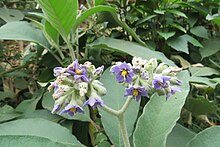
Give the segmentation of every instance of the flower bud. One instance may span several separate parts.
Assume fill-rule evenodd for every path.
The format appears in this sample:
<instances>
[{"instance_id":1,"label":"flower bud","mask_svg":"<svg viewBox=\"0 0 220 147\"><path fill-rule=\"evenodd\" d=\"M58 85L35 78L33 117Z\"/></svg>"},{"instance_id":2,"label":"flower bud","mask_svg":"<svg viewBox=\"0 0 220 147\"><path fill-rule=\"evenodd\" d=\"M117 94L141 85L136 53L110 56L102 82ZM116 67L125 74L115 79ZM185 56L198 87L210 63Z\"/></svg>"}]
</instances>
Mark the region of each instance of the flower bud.
<instances>
[{"instance_id":1,"label":"flower bud","mask_svg":"<svg viewBox=\"0 0 220 147\"><path fill-rule=\"evenodd\" d=\"M148 71L152 71L153 70L157 67L158 63L156 59L157 58L153 58L151 59L145 64L144 69Z\"/></svg>"},{"instance_id":2,"label":"flower bud","mask_svg":"<svg viewBox=\"0 0 220 147\"><path fill-rule=\"evenodd\" d=\"M168 65L164 63L160 63L156 69L155 73L160 74L161 74L163 70L167 69L169 66Z\"/></svg>"},{"instance_id":3,"label":"flower bud","mask_svg":"<svg viewBox=\"0 0 220 147\"><path fill-rule=\"evenodd\" d=\"M132 65L136 67L140 67L140 68L146 64L147 62L147 60L145 60L140 57L134 57L132 60Z\"/></svg>"},{"instance_id":4,"label":"flower bud","mask_svg":"<svg viewBox=\"0 0 220 147\"><path fill-rule=\"evenodd\" d=\"M88 88L88 83L84 82L82 82L78 84L79 92L81 97L85 96L86 92L87 94Z\"/></svg>"},{"instance_id":5,"label":"flower bud","mask_svg":"<svg viewBox=\"0 0 220 147\"><path fill-rule=\"evenodd\" d=\"M97 80L94 80L92 83L93 88L97 91L98 95L102 96L106 94L107 92L106 88L105 88L101 82Z\"/></svg>"}]
</instances>

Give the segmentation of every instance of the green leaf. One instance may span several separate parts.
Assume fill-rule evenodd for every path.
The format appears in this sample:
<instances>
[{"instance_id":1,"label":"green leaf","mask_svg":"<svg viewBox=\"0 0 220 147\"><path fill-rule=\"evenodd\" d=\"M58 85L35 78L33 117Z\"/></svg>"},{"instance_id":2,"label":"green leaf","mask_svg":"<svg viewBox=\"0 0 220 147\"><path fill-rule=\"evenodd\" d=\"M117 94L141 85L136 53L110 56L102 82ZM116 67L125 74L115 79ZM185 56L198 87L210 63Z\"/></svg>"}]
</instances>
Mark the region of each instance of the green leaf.
<instances>
[{"instance_id":1,"label":"green leaf","mask_svg":"<svg viewBox=\"0 0 220 147\"><path fill-rule=\"evenodd\" d=\"M0 91L0 100L4 100L6 98L13 98L15 95L15 93L11 91Z\"/></svg>"},{"instance_id":2,"label":"green leaf","mask_svg":"<svg viewBox=\"0 0 220 147\"><path fill-rule=\"evenodd\" d=\"M210 101L203 97L198 97L200 98L188 98L185 104L185 108L189 111L195 116L196 115L202 115L213 114L217 112L217 108L215 103L212 101Z\"/></svg>"},{"instance_id":3,"label":"green leaf","mask_svg":"<svg viewBox=\"0 0 220 147\"><path fill-rule=\"evenodd\" d=\"M141 24L157 16L158 15L149 15L151 16L147 16L140 20L136 23L136 26Z\"/></svg>"},{"instance_id":4,"label":"green leaf","mask_svg":"<svg viewBox=\"0 0 220 147\"><path fill-rule=\"evenodd\" d=\"M145 59L155 58L159 59L164 62L170 65L176 66L175 65L175 64L170 60L166 58L166 56L162 53L155 51L153 51L145 47L141 46L136 43L131 42L117 39L109 38L100 38L91 44L89 44L89 46L97 48L107 49L109 50L123 52L128 54L132 56L133 56L141 57Z\"/></svg>"},{"instance_id":5,"label":"green leaf","mask_svg":"<svg viewBox=\"0 0 220 147\"><path fill-rule=\"evenodd\" d=\"M219 26L217 27L220 27L220 15L218 14L210 15L209 13L206 17L206 19L210 21L210 20Z\"/></svg>"},{"instance_id":6,"label":"green leaf","mask_svg":"<svg viewBox=\"0 0 220 147\"><path fill-rule=\"evenodd\" d=\"M44 90L42 89L40 89L40 90L36 92L32 99L24 100L16 107L16 111L25 113L26 112L31 112L35 111L37 105L43 94Z\"/></svg>"},{"instance_id":7,"label":"green leaf","mask_svg":"<svg viewBox=\"0 0 220 147\"><path fill-rule=\"evenodd\" d=\"M73 116L75 117L70 116L67 114L62 114L61 116L67 119L74 120L86 121L90 121L91 120L90 118L89 111L88 107L85 107L84 110L85 113L83 114L81 113L77 113ZM45 92L44 96L43 94L42 104L43 108L44 108L48 110L52 111L54 105L54 101L52 95L52 93L50 92Z\"/></svg>"},{"instance_id":8,"label":"green leaf","mask_svg":"<svg viewBox=\"0 0 220 147\"><path fill-rule=\"evenodd\" d=\"M14 83L15 88L21 89L22 90L27 88L28 86L28 82L23 78L15 78Z\"/></svg>"},{"instance_id":9,"label":"green leaf","mask_svg":"<svg viewBox=\"0 0 220 147\"><path fill-rule=\"evenodd\" d=\"M49 40L53 40L52 41L51 45L53 45L53 42L57 44L58 46L59 42L59 32L47 21L45 21L44 26L44 33L45 33L47 34L44 36L48 37L46 36L50 37L48 39L50 43L51 41Z\"/></svg>"},{"instance_id":10,"label":"green leaf","mask_svg":"<svg viewBox=\"0 0 220 147\"><path fill-rule=\"evenodd\" d=\"M216 75L220 75L220 72L218 70L208 67L189 67L189 70L191 74L191 76L198 76L196 77L201 76L207 76Z\"/></svg>"},{"instance_id":11,"label":"green leaf","mask_svg":"<svg viewBox=\"0 0 220 147\"><path fill-rule=\"evenodd\" d=\"M24 136L26 135L14 136L3 135L1 136L0 137L0 146L5 147L25 147L23 146L30 147L42 147L40 146L47 147L75 147L75 145L72 145L59 142L53 141L49 139L41 137L33 136Z\"/></svg>"},{"instance_id":12,"label":"green leaf","mask_svg":"<svg viewBox=\"0 0 220 147\"><path fill-rule=\"evenodd\" d=\"M103 4L105 1L106 0L95 0L95 4L96 6L99 5Z\"/></svg>"},{"instance_id":13,"label":"green leaf","mask_svg":"<svg viewBox=\"0 0 220 147\"><path fill-rule=\"evenodd\" d=\"M5 76L10 77L30 77L30 75L23 71L15 71L5 74Z\"/></svg>"},{"instance_id":14,"label":"green leaf","mask_svg":"<svg viewBox=\"0 0 220 147\"><path fill-rule=\"evenodd\" d=\"M194 35L202 38L209 39L208 34L208 32L206 28L202 26L197 26L192 28L191 27L190 32Z\"/></svg>"},{"instance_id":15,"label":"green leaf","mask_svg":"<svg viewBox=\"0 0 220 147\"><path fill-rule=\"evenodd\" d=\"M14 108L8 105L6 105L0 108L0 122L3 122L14 119L20 116L21 116L21 114L15 111Z\"/></svg>"},{"instance_id":16,"label":"green leaf","mask_svg":"<svg viewBox=\"0 0 220 147\"><path fill-rule=\"evenodd\" d=\"M171 25L171 26L176 28L185 33L187 33L186 29L184 28L180 25L176 23L169 24Z\"/></svg>"},{"instance_id":17,"label":"green leaf","mask_svg":"<svg viewBox=\"0 0 220 147\"><path fill-rule=\"evenodd\" d=\"M169 147L186 147L187 144L196 134L188 129L177 123L175 127L173 128L172 132L168 135L167 142L166 146Z\"/></svg>"},{"instance_id":18,"label":"green leaf","mask_svg":"<svg viewBox=\"0 0 220 147\"><path fill-rule=\"evenodd\" d=\"M6 22L18 21L23 19L24 18L24 14L18 10L13 9L1 8L0 9L0 18L1 18Z\"/></svg>"},{"instance_id":19,"label":"green leaf","mask_svg":"<svg viewBox=\"0 0 220 147\"><path fill-rule=\"evenodd\" d=\"M105 11L108 12L112 13L116 12L116 9L109 6L105 6L99 5L100 6L96 6L87 10L84 12L78 17L77 18L76 22L74 24L73 29L73 33L81 23L90 16L91 16L96 13Z\"/></svg>"},{"instance_id":20,"label":"green leaf","mask_svg":"<svg viewBox=\"0 0 220 147\"><path fill-rule=\"evenodd\" d=\"M166 40L171 37L175 35L176 32L163 32L157 31L158 34Z\"/></svg>"},{"instance_id":21,"label":"green leaf","mask_svg":"<svg viewBox=\"0 0 220 147\"><path fill-rule=\"evenodd\" d=\"M61 120L62 118L63 120L63 118L55 114L52 114L50 111L46 110L36 110L32 112L28 112L24 113L22 117L20 118L24 119L35 118L40 118L54 122L57 122Z\"/></svg>"},{"instance_id":22,"label":"green leaf","mask_svg":"<svg viewBox=\"0 0 220 147\"><path fill-rule=\"evenodd\" d=\"M104 100L105 104L112 108L116 110L118 110L122 107L126 100L126 97L124 97L125 89L125 87L115 81L115 76L110 73L109 69L106 69L100 80L105 86L108 91L107 95L103 96L102 99ZM123 143L120 130L118 124L119 123L116 117L106 112L100 108L99 109L99 113L100 111L102 123L106 133L110 139L113 144L118 147L123 146ZM138 113L139 107L139 103L133 100L132 101L125 113L125 120L127 129L129 136L131 136L134 126L135 121Z\"/></svg>"},{"instance_id":23,"label":"green leaf","mask_svg":"<svg viewBox=\"0 0 220 147\"><path fill-rule=\"evenodd\" d=\"M167 9L169 10L165 10L168 12L176 15L179 16L186 18L188 18L184 13L178 10L174 9Z\"/></svg>"},{"instance_id":24,"label":"green leaf","mask_svg":"<svg viewBox=\"0 0 220 147\"><path fill-rule=\"evenodd\" d=\"M213 126L215 127L211 127L206 129L199 133L191 140L187 146L188 147L216 147L220 146L219 137L220 139L220 127L218 126Z\"/></svg>"},{"instance_id":25,"label":"green leaf","mask_svg":"<svg viewBox=\"0 0 220 147\"><path fill-rule=\"evenodd\" d=\"M197 47L201 47L202 48L203 47L201 43L199 41L192 37L187 34L180 36L183 37L189 42L195 46Z\"/></svg>"},{"instance_id":26,"label":"green leaf","mask_svg":"<svg viewBox=\"0 0 220 147\"><path fill-rule=\"evenodd\" d=\"M189 53L188 50L188 42L189 42L195 46L199 47L203 47L201 43L196 40L196 39L192 37L187 34L180 36L176 38L170 38L168 41L168 45L177 50L177 51L181 51L187 53L187 54Z\"/></svg>"},{"instance_id":27,"label":"green leaf","mask_svg":"<svg viewBox=\"0 0 220 147\"><path fill-rule=\"evenodd\" d=\"M212 79L211 79L204 77L197 77L191 76L190 78L190 82L196 83L203 84L207 85L213 88L215 88L217 84L218 83L211 82Z\"/></svg>"},{"instance_id":28,"label":"green leaf","mask_svg":"<svg viewBox=\"0 0 220 147\"><path fill-rule=\"evenodd\" d=\"M155 10L153 11L157 14L161 14L161 15L165 14L166 11L164 10Z\"/></svg>"},{"instance_id":29,"label":"green leaf","mask_svg":"<svg viewBox=\"0 0 220 147\"><path fill-rule=\"evenodd\" d=\"M220 50L220 39L218 38L211 38L202 42L203 48L200 48L200 52L203 60L205 57L208 57L214 54Z\"/></svg>"},{"instance_id":30,"label":"green leaf","mask_svg":"<svg viewBox=\"0 0 220 147\"><path fill-rule=\"evenodd\" d=\"M170 133L172 129L175 125L177 120L179 119L181 110L185 102L187 96L189 92L189 85L188 81L189 75L187 71L182 71L178 76L180 80L184 81L183 85L182 86L182 92L177 93L170 98L167 102L165 96L160 96L156 93L151 97L149 102L145 105L142 115L139 118L136 125L133 138L135 147L142 147L143 145L149 147L165 147L168 134Z\"/></svg>"},{"instance_id":31,"label":"green leaf","mask_svg":"<svg viewBox=\"0 0 220 147\"><path fill-rule=\"evenodd\" d=\"M23 21L20 21L16 22L10 22L6 24L1 27L0 28L0 39L5 40L22 40L29 41L37 43L46 48L50 48L50 46L48 42L44 36L41 30L37 29L34 27L29 23Z\"/></svg>"},{"instance_id":32,"label":"green leaf","mask_svg":"<svg viewBox=\"0 0 220 147\"><path fill-rule=\"evenodd\" d=\"M45 15L47 20L64 38L68 38L67 37L70 32L71 28L72 28L75 21L76 21L78 6L78 1L76 0L61 0L63 1L57 0L37 0L37 1L41 7Z\"/></svg>"},{"instance_id":33,"label":"green leaf","mask_svg":"<svg viewBox=\"0 0 220 147\"><path fill-rule=\"evenodd\" d=\"M57 142L63 143L76 146L82 146L73 135L69 131L69 130L61 126L60 125L47 120L36 118L38 119L21 119L5 123L1 124L0 125L0 131L1 129L0 135L0 139L2 135L5 136L5 135L14 137L18 136L22 136L21 135L26 137L30 136L37 137L41 137L46 138L52 141Z\"/></svg>"},{"instance_id":34,"label":"green leaf","mask_svg":"<svg viewBox=\"0 0 220 147\"><path fill-rule=\"evenodd\" d=\"M189 54L188 48L188 44L186 38L182 36L177 37L168 39L168 40L167 42L169 46L178 51L183 52Z\"/></svg>"}]
</instances>

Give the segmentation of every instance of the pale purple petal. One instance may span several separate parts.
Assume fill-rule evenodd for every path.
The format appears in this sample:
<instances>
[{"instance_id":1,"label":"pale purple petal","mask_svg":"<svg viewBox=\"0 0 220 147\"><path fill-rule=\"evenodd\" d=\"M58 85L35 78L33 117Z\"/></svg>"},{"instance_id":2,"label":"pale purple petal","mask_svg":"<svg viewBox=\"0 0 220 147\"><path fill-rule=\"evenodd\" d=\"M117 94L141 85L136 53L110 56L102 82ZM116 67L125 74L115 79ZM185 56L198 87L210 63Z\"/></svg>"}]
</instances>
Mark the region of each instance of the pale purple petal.
<instances>
[{"instance_id":1,"label":"pale purple petal","mask_svg":"<svg viewBox=\"0 0 220 147\"><path fill-rule=\"evenodd\" d=\"M103 106L104 105L104 101L100 98L88 98L90 99L86 101L83 105L83 107L87 105L90 105L93 109L97 107L98 106Z\"/></svg>"}]
</instances>

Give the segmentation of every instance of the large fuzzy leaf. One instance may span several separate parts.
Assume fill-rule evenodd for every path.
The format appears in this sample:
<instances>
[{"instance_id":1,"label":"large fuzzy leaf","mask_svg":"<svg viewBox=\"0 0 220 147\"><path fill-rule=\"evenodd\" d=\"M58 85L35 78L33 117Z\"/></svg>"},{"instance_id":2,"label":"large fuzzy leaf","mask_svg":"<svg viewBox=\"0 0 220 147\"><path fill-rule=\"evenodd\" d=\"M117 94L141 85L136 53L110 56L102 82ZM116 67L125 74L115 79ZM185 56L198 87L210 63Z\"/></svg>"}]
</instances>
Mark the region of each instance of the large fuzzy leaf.
<instances>
[{"instance_id":1,"label":"large fuzzy leaf","mask_svg":"<svg viewBox=\"0 0 220 147\"><path fill-rule=\"evenodd\" d=\"M0 108L0 123L6 121L14 119L20 116L21 116L21 114L15 111L14 108L8 105L6 105Z\"/></svg>"},{"instance_id":2,"label":"large fuzzy leaf","mask_svg":"<svg viewBox=\"0 0 220 147\"><path fill-rule=\"evenodd\" d=\"M1 141L0 142L0 146L5 147L31 147L42 147L40 146L47 147L77 147L77 145L66 144L64 143L53 141L49 139L41 137L35 136L29 136L21 135L17 136L3 135L4 136L0 136ZM78 147L80 147L79 144Z\"/></svg>"},{"instance_id":3,"label":"large fuzzy leaf","mask_svg":"<svg viewBox=\"0 0 220 147\"><path fill-rule=\"evenodd\" d=\"M155 93L150 99L150 100L146 105L144 108L143 113L139 118L137 122L136 128L134 132L134 143L135 147L141 147L144 145L143 144L148 147L165 147L168 134L170 133L172 129L175 125L177 120L179 119L181 110L184 104L189 91L189 85L188 81L189 75L187 71L184 71L179 74L179 78L184 81L183 85L182 86L183 91L175 94L167 101L166 102L166 98Z\"/></svg>"},{"instance_id":4,"label":"large fuzzy leaf","mask_svg":"<svg viewBox=\"0 0 220 147\"><path fill-rule=\"evenodd\" d=\"M218 70L208 67L189 67L189 69L192 77L193 76L197 76L195 77L202 76L207 76L216 75L220 75L220 72Z\"/></svg>"},{"instance_id":5,"label":"large fuzzy leaf","mask_svg":"<svg viewBox=\"0 0 220 147\"><path fill-rule=\"evenodd\" d=\"M24 18L24 14L18 10L13 9L1 8L0 9L0 19L1 17L4 21L9 22L22 20Z\"/></svg>"},{"instance_id":6,"label":"large fuzzy leaf","mask_svg":"<svg viewBox=\"0 0 220 147\"><path fill-rule=\"evenodd\" d=\"M1 132L0 133L0 138L5 135L14 137L19 136L24 136L28 137L32 136L41 137L52 140L52 141L57 142L68 144L76 146L82 146L77 140L69 131L69 130L53 122L47 120L41 119L36 119L38 118L34 119L21 119L14 121L9 122L1 124L0 127Z\"/></svg>"},{"instance_id":7,"label":"large fuzzy leaf","mask_svg":"<svg viewBox=\"0 0 220 147\"><path fill-rule=\"evenodd\" d=\"M6 24L1 27L0 28L0 39L5 40L22 40L34 42L39 44L46 48L50 48L50 46L48 42L44 36L41 30L38 29L33 26L29 23L22 21L16 21L14 22L10 22Z\"/></svg>"},{"instance_id":8,"label":"large fuzzy leaf","mask_svg":"<svg viewBox=\"0 0 220 147\"><path fill-rule=\"evenodd\" d=\"M166 146L169 147L186 147L187 143L197 134L193 132L188 129L177 123L175 127L174 127L172 131L169 135L167 139L167 143Z\"/></svg>"},{"instance_id":9,"label":"large fuzzy leaf","mask_svg":"<svg viewBox=\"0 0 220 147\"><path fill-rule=\"evenodd\" d=\"M220 146L220 140L219 142L220 134L220 127L218 126L214 126L216 127L212 127L204 130L198 134L191 140L187 146L188 147L216 147Z\"/></svg>"},{"instance_id":10,"label":"large fuzzy leaf","mask_svg":"<svg viewBox=\"0 0 220 147\"><path fill-rule=\"evenodd\" d=\"M139 44L127 41L117 39L109 38L100 38L91 44L89 45L91 46L99 48L106 49L114 51L124 52L133 56L136 56L141 57L146 59L155 58L159 59L166 63L171 65L175 65L171 60L167 59L165 55L162 53L155 51L153 51L145 47L139 45Z\"/></svg>"}]
</instances>

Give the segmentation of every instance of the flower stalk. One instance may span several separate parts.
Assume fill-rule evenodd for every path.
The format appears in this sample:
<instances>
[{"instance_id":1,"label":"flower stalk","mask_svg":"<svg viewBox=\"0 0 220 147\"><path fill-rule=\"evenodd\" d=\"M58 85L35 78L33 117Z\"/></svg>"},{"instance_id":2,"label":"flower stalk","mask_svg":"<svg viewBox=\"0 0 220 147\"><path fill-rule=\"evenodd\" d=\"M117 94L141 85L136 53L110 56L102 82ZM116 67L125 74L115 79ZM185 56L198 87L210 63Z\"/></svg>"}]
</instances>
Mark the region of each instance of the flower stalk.
<instances>
[{"instance_id":1,"label":"flower stalk","mask_svg":"<svg viewBox=\"0 0 220 147\"><path fill-rule=\"evenodd\" d=\"M119 122L119 126L121 133L123 141L125 147L130 147L129 137L128 135L126 126L124 118L124 114L132 100L132 97L129 96L124 104L120 110L115 110L105 105L102 107L104 111L105 111L117 117L117 118Z\"/></svg>"},{"instance_id":2,"label":"flower stalk","mask_svg":"<svg viewBox=\"0 0 220 147\"><path fill-rule=\"evenodd\" d=\"M124 118L124 111L122 114L118 116L120 131L121 129L121 134L123 139L124 147L130 147L130 144L128 135L126 126Z\"/></svg>"}]
</instances>

